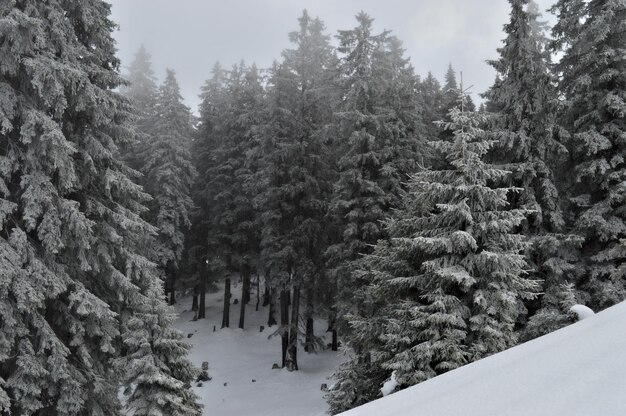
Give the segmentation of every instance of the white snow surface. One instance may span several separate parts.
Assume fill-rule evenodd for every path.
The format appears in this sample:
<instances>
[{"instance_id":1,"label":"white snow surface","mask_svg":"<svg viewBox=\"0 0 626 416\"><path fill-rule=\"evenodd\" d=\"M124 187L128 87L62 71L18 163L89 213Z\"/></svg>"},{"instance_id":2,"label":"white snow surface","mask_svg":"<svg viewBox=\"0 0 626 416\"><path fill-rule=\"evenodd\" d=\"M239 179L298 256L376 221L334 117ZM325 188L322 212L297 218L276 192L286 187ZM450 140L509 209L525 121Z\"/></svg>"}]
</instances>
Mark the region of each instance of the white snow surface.
<instances>
[{"instance_id":1,"label":"white snow surface","mask_svg":"<svg viewBox=\"0 0 626 416\"><path fill-rule=\"evenodd\" d=\"M391 375L390 379L385 382L380 390L382 395L382 396L386 396L392 393L393 393L397 386L396 372L394 370Z\"/></svg>"},{"instance_id":2,"label":"white snow surface","mask_svg":"<svg viewBox=\"0 0 626 416\"><path fill-rule=\"evenodd\" d=\"M571 306L570 311L576 314L578 318L578 320L582 320L586 319L595 315L594 311L588 307L584 305L576 304L578 305Z\"/></svg>"},{"instance_id":3,"label":"white snow surface","mask_svg":"<svg viewBox=\"0 0 626 416\"><path fill-rule=\"evenodd\" d=\"M420 384L340 414L344 416L554 416L560 415L575 416L626 416L626 302L622 302L595 315L550 334L439 376Z\"/></svg>"},{"instance_id":4,"label":"white snow surface","mask_svg":"<svg viewBox=\"0 0 626 416\"><path fill-rule=\"evenodd\" d=\"M230 306L230 328L220 329L222 316L223 285L220 281L218 293L206 294L206 319L192 322L191 298L180 298L175 308L179 316L174 326L182 331L186 341L193 345L189 358L199 368L203 361L208 361L211 381L203 382L203 387L193 387L204 406L203 415L218 416L326 416L328 406L320 389L322 383L330 384L328 378L342 359L342 354L328 350L309 355L299 348L299 371L290 372L285 369L272 370L272 363L280 364L281 356L280 337L267 338L278 327L266 328L268 308L259 306L259 312L255 312L256 296L253 292L251 303L247 304L245 330L238 329L240 304ZM321 322L315 322L316 335L322 335L327 327ZM233 288L232 299L240 299L241 284ZM260 324L266 327L263 332L259 332ZM217 332L212 332L214 324ZM194 335L187 339L189 333Z\"/></svg>"}]
</instances>

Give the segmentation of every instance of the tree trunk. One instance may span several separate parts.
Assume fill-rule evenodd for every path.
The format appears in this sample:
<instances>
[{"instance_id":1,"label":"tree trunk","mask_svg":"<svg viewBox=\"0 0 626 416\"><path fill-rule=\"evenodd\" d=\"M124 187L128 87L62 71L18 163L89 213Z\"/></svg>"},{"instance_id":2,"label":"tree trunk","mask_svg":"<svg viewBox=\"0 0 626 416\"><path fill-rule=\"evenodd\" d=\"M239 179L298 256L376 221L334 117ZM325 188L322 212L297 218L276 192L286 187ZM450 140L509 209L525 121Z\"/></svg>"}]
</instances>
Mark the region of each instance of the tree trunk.
<instances>
[{"instance_id":1,"label":"tree trunk","mask_svg":"<svg viewBox=\"0 0 626 416\"><path fill-rule=\"evenodd\" d=\"M176 276L173 272L170 278L170 282L169 303L171 305L175 305L176 303L175 290Z\"/></svg>"},{"instance_id":2,"label":"tree trunk","mask_svg":"<svg viewBox=\"0 0 626 416\"><path fill-rule=\"evenodd\" d=\"M223 316L221 328L229 327L230 306L231 290L231 279L226 277L225 282L225 287L223 303Z\"/></svg>"},{"instance_id":3,"label":"tree trunk","mask_svg":"<svg viewBox=\"0 0 626 416\"><path fill-rule=\"evenodd\" d=\"M239 328L244 329L245 315L245 311L246 303L242 300L247 296L249 302L250 292L250 276L248 272L244 272L242 276L242 287L240 307Z\"/></svg>"},{"instance_id":4,"label":"tree trunk","mask_svg":"<svg viewBox=\"0 0 626 416\"><path fill-rule=\"evenodd\" d=\"M287 349L289 344L289 335L288 330L289 320L288 299L288 295L287 291L283 288L280 293L280 323L283 330L281 335L282 349L282 362L281 366L284 368L286 364Z\"/></svg>"},{"instance_id":5,"label":"tree trunk","mask_svg":"<svg viewBox=\"0 0 626 416\"><path fill-rule=\"evenodd\" d=\"M270 287L267 276L265 278L265 284L263 297L262 306L264 307L270 305Z\"/></svg>"},{"instance_id":6,"label":"tree trunk","mask_svg":"<svg viewBox=\"0 0 626 416\"><path fill-rule=\"evenodd\" d=\"M198 310L198 286L196 285L195 284L192 299L192 304L191 309L193 312L197 312Z\"/></svg>"},{"instance_id":7,"label":"tree trunk","mask_svg":"<svg viewBox=\"0 0 626 416\"><path fill-rule=\"evenodd\" d=\"M313 303L313 292L310 288L307 292L306 322L305 339L305 352L309 353L315 351L314 336Z\"/></svg>"},{"instance_id":8,"label":"tree trunk","mask_svg":"<svg viewBox=\"0 0 626 416\"><path fill-rule=\"evenodd\" d=\"M268 319L267 323L268 327L270 327L277 324L277 322L275 316L275 307L276 303L275 296L275 290L274 290L270 288L265 290L269 291L268 292L268 306L269 304L268 313Z\"/></svg>"},{"instance_id":9,"label":"tree trunk","mask_svg":"<svg viewBox=\"0 0 626 416\"><path fill-rule=\"evenodd\" d=\"M294 285L293 290L293 295L291 301L291 323L289 333L289 346L287 367L289 371L298 371L297 355L299 312L299 307L300 289L298 285Z\"/></svg>"},{"instance_id":10,"label":"tree trunk","mask_svg":"<svg viewBox=\"0 0 626 416\"><path fill-rule=\"evenodd\" d=\"M338 343L336 325L336 314L333 306L330 312L328 319L328 328L326 332L331 332L332 339L331 344L331 350L333 351L337 351L338 349Z\"/></svg>"},{"instance_id":11,"label":"tree trunk","mask_svg":"<svg viewBox=\"0 0 626 416\"><path fill-rule=\"evenodd\" d=\"M255 310L257 311L259 310L260 300L260 275L257 274L256 279L256 305Z\"/></svg>"},{"instance_id":12,"label":"tree trunk","mask_svg":"<svg viewBox=\"0 0 626 416\"><path fill-rule=\"evenodd\" d=\"M243 274L242 281L242 303L247 304L250 302L251 296L251 289L250 274L251 273L247 272Z\"/></svg>"},{"instance_id":13,"label":"tree trunk","mask_svg":"<svg viewBox=\"0 0 626 416\"><path fill-rule=\"evenodd\" d=\"M206 306L205 302L206 292L207 268L206 261L201 261L200 273L199 294L199 302L198 319L205 319L206 315Z\"/></svg>"}]
</instances>

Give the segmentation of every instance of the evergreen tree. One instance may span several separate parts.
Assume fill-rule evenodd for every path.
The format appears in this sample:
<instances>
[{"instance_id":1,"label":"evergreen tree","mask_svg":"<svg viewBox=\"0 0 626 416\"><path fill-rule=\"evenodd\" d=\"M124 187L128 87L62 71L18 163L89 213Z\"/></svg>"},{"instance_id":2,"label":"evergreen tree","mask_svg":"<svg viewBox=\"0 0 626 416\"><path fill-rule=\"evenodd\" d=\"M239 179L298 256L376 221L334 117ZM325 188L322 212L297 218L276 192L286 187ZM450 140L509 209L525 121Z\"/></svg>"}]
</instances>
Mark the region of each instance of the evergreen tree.
<instances>
[{"instance_id":1,"label":"evergreen tree","mask_svg":"<svg viewBox=\"0 0 626 416\"><path fill-rule=\"evenodd\" d=\"M190 196L191 189L196 173L192 163L190 150L193 132L193 117L188 107L183 103L174 71L167 69L165 80L159 90L156 105L152 136L144 144L143 159L141 169L145 189L153 198L148 205L150 210L147 216L150 223L154 224L159 230L156 262L165 270L166 284L166 292L169 292L171 305L175 302L175 284L177 272L181 263L186 235L191 224L190 219L193 203Z\"/></svg>"},{"instance_id":2,"label":"evergreen tree","mask_svg":"<svg viewBox=\"0 0 626 416\"><path fill-rule=\"evenodd\" d=\"M574 271L575 248L579 241L573 236L560 234L564 229L564 220L559 193L556 186L553 167L558 166L567 151L555 138L555 109L556 95L553 76L550 72L550 54L546 47L545 24L539 20L536 4L528 0L510 0L511 8L510 22L503 27L507 36L502 47L498 49L501 58L489 62L498 73L495 85L484 95L495 115L492 129L499 143L491 149L489 159L513 172L509 177L509 185L521 188L521 192L509 195L509 201L513 207L533 211L522 225L521 232L530 236L532 244L527 254L535 273L535 278L543 281L543 296L529 305L532 317L526 331L527 336L543 335L569 323L569 308L576 302L568 279Z\"/></svg>"},{"instance_id":3,"label":"evergreen tree","mask_svg":"<svg viewBox=\"0 0 626 416\"><path fill-rule=\"evenodd\" d=\"M589 294L589 298L582 300L595 310L604 308L626 299L626 281L623 265L626 253L620 242L626 235L625 215L626 189L623 184L626 177L626 164L624 160L626 125L626 62L623 57L626 52L626 6L623 2L609 0L567 1L559 0L553 9L559 20L553 30L554 51L562 51L563 55L556 67L559 78L559 94L564 97L564 108L560 118L570 155L570 163L564 169L571 179L568 183L573 230L585 239L581 252L583 274L577 286Z\"/></svg>"},{"instance_id":4,"label":"evergreen tree","mask_svg":"<svg viewBox=\"0 0 626 416\"><path fill-rule=\"evenodd\" d=\"M205 298L208 275L220 275L226 270L225 262L220 255L220 240L217 233L213 232L216 226L212 211L215 197L217 190L213 188L214 170L218 162L217 151L222 139L221 121L226 117L228 98L226 90L226 85L228 74L218 62L213 66L211 78L203 85L200 96L199 117L195 139L192 145L193 161L197 171L196 180L192 189L192 193L195 206L192 219L193 225L187 255L187 262L189 273L185 285L194 287L194 304L191 308L197 311L196 318L205 318ZM228 312L222 326L229 326ZM230 305L230 298L226 295L225 305Z\"/></svg>"},{"instance_id":5,"label":"evergreen tree","mask_svg":"<svg viewBox=\"0 0 626 416\"><path fill-rule=\"evenodd\" d=\"M328 396L333 414L377 398L382 382L393 374L401 389L512 346L517 342L515 326L523 299L532 295L536 284L525 276L526 264L522 254L524 247L523 237L513 231L524 219L525 211L507 209L507 195L516 189L507 187L497 188L492 186L508 173L481 160L493 143L480 128L485 116L453 108L449 116L452 121L443 125L454 132L453 139L433 143L446 157L447 167L442 170L423 170L412 177L402 210L385 222L386 238L379 240L373 251L358 263L354 273L370 282L366 290L366 313L354 313L348 318L355 334L350 340L357 357L343 365L334 376L339 380ZM376 374L367 384L354 379L355 375ZM358 359L358 354L367 355L370 359Z\"/></svg>"},{"instance_id":6,"label":"evergreen tree","mask_svg":"<svg viewBox=\"0 0 626 416\"><path fill-rule=\"evenodd\" d=\"M424 123L434 131L435 127L435 122L442 120L446 116L443 112L443 94L441 86L438 80L434 77L429 70L427 77L421 82L419 91L424 107ZM433 138L435 135L431 133Z\"/></svg>"},{"instance_id":7,"label":"evergreen tree","mask_svg":"<svg viewBox=\"0 0 626 416\"><path fill-rule=\"evenodd\" d=\"M253 180L254 149L257 144L260 127L264 121L264 109L265 95L261 78L255 66L248 67L242 62L226 73L218 64L214 69L212 79L207 82L203 90L201 109L201 120L196 148L196 165L200 173L196 192L196 199L201 209L200 214L206 228L205 240L198 243L205 246L209 268L200 278L205 279L205 274L239 273L242 278L242 287L240 327L244 327L245 305L248 301L251 278L258 266L260 233L253 203L255 194ZM225 300L223 326L229 326L228 315L229 311ZM230 286L230 278L226 278L226 285Z\"/></svg>"},{"instance_id":8,"label":"evergreen tree","mask_svg":"<svg viewBox=\"0 0 626 416\"><path fill-rule=\"evenodd\" d=\"M350 274L351 263L364 253L369 253L371 245L384 235L380 222L390 210L398 206L408 174L414 171L416 164L427 153L419 121L420 110L417 106L417 80L397 40L385 32L376 35L372 34L372 18L362 12L356 16L358 24L354 29L339 32L339 51L342 55L341 68L343 98L335 113L335 153L341 155L338 161L339 178L336 183L330 212L340 231L339 240L326 251L331 276L338 288L337 298L339 317L346 312L359 304L357 290L365 283Z\"/></svg>"},{"instance_id":9,"label":"evergreen tree","mask_svg":"<svg viewBox=\"0 0 626 416\"><path fill-rule=\"evenodd\" d=\"M291 291L292 306L290 323L286 322L286 305L281 305L283 318L278 332L283 338L283 345L288 351L283 350L283 365L296 371L300 312L299 303L303 303L306 323L305 350L312 351L317 345L313 330L313 318L318 288L325 279L323 251L327 243L325 218L328 207L327 203L332 189L333 173L328 163L329 157L324 128L330 121L334 99L331 89L336 65L336 59L321 21L311 18L305 10L299 20L299 30L289 34L294 48L283 51L283 62L274 66L270 80L271 113L265 140L259 149L262 156L259 175L265 187L257 198L261 211L263 226L263 254L266 271L273 277L269 283L274 289L282 292L281 301L285 303ZM301 292L304 301L300 302Z\"/></svg>"},{"instance_id":10,"label":"evergreen tree","mask_svg":"<svg viewBox=\"0 0 626 416\"><path fill-rule=\"evenodd\" d=\"M121 88L122 93L132 101L134 110L134 118L132 123L135 130L135 142L124 156L125 159L133 169L140 170L143 162L141 154L152 135L154 123L156 115L156 109L158 90L154 73L152 69L151 57L143 45L142 45L136 54L131 64L128 68L128 72L126 76L127 84Z\"/></svg>"},{"instance_id":11,"label":"evergreen tree","mask_svg":"<svg viewBox=\"0 0 626 416\"><path fill-rule=\"evenodd\" d=\"M145 332L147 342L168 344L172 347L162 349L153 374L154 378L178 380L166 389L157 386L148 393L158 402L172 391L189 410L183 414L199 414L193 395L184 383L189 377L178 365L190 366L184 357L189 347L179 341L180 334L168 329L170 318L148 323L144 314L151 309L167 313L155 268L145 257L151 254L153 228L140 218L147 195L128 178L132 171L118 159L118 149L130 142L131 133L128 122L132 110L127 100L114 90L122 84L111 32L116 25L109 19L110 5L102 1L78 2L44 2L30 0L4 3L0 7L0 211L0 391L0 415L116 415L123 410L117 395L121 384L132 390L137 386L125 383L138 362L136 347L127 341L137 334L132 329L137 319L154 330ZM157 353L145 355L157 361ZM158 341L154 331L162 333ZM161 414L168 414L164 405Z\"/></svg>"},{"instance_id":12,"label":"evergreen tree","mask_svg":"<svg viewBox=\"0 0 626 416\"><path fill-rule=\"evenodd\" d=\"M443 115L447 116L451 110L458 105L459 97L459 86L456 72L450 62L444 78L443 93ZM469 95L467 95L465 104L467 111L475 111L475 105Z\"/></svg>"}]
</instances>

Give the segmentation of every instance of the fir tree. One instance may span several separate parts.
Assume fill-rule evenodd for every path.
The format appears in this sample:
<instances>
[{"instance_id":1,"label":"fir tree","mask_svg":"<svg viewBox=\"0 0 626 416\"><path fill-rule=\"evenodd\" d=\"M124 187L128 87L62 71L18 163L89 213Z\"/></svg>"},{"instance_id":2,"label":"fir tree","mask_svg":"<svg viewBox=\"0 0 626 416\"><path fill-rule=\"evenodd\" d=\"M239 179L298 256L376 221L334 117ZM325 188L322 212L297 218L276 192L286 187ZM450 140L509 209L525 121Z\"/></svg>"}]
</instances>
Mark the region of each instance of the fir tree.
<instances>
[{"instance_id":1,"label":"fir tree","mask_svg":"<svg viewBox=\"0 0 626 416\"><path fill-rule=\"evenodd\" d=\"M165 80L159 90L156 105L152 136L145 142L141 170L145 189L153 198L148 205L150 209L147 219L159 229L156 262L165 270L166 284L166 292L169 292L171 305L175 302L175 282L178 269L181 263L186 235L191 224L190 219L193 203L190 196L191 188L197 172L192 164L190 150L193 131L192 126L193 118L188 107L183 103L174 71L167 69Z\"/></svg>"},{"instance_id":2,"label":"fir tree","mask_svg":"<svg viewBox=\"0 0 626 416\"><path fill-rule=\"evenodd\" d=\"M334 98L331 88L336 65L336 59L321 21L311 18L305 10L299 20L299 30L289 34L294 48L283 51L283 62L274 66L270 80L271 113L265 138L259 149L262 156L259 175L264 187L256 199L261 211L263 227L263 254L266 271L272 275L270 286L282 292L281 301L285 302L291 292L292 305L291 318L287 327L285 305L281 305L283 323L277 332L283 336L283 348L288 348L288 354L283 350L283 364L293 370L297 369L297 352L299 335L300 303L304 304L304 315L306 320L305 349L311 351L317 346L313 331L313 319L317 290L325 278L323 252L327 243L325 218L333 181L324 129L330 120Z\"/></svg>"},{"instance_id":3,"label":"fir tree","mask_svg":"<svg viewBox=\"0 0 626 416\"><path fill-rule=\"evenodd\" d=\"M398 206L408 174L415 170L416 162L426 154L424 139L421 135L419 109L416 104L417 81L398 41L385 32L376 35L372 33L373 18L362 12L356 16L358 25L354 29L339 32L339 51L342 55L341 70L344 97L335 112L335 152L340 155L338 162L339 177L336 183L331 208L331 214L339 229L339 240L327 250L329 273L338 288L337 300L339 317L358 304L358 289L365 283L350 274L351 263L364 253L368 253L372 244L384 235L380 222L390 210Z\"/></svg>"},{"instance_id":4,"label":"fir tree","mask_svg":"<svg viewBox=\"0 0 626 416\"><path fill-rule=\"evenodd\" d=\"M589 298L582 300L594 309L601 309L626 299L626 280L622 266L626 254L620 242L626 235L626 215L623 208L626 201L626 189L623 184L626 177L626 164L624 160L626 125L626 62L623 58L626 52L626 6L623 2L610 0L574 1L559 0L553 8L559 20L553 30L554 51L562 51L563 55L556 67L559 78L559 92L564 98L564 108L560 118L570 155L570 163L564 170L569 173L568 192L571 201L570 210L573 217L573 230L586 239L581 249L583 274L577 286L589 294Z\"/></svg>"},{"instance_id":5,"label":"fir tree","mask_svg":"<svg viewBox=\"0 0 626 416\"><path fill-rule=\"evenodd\" d=\"M135 130L135 142L128 150L124 157L132 168L139 170L143 162L141 154L152 135L156 114L156 109L158 90L156 82L156 78L152 69L151 57L143 45L142 45L136 54L131 64L128 68L128 72L126 76L127 84L121 88L122 93L132 101L134 110L134 118L132 123Z\"/></svg>"},{"instance_id":6,"label":"fir tree","mask_svg":"<svg viewBox=\"0 0 626 416\"><path fill-rule=\"evenodd\" d=\"M559 193L555 184L554 167L558 167L567 151L555 138L555 113L556 95L553 76L550 72L550 54L546 47L545 24L540 21L536 5L528 0L510 0L511 8L510 22L503 27L507 36L499 50L499 60L489 61L498 74L495 83L484 96L495 113L492 129L499 143L491 150L489 158L494 162L512 171L508 184L523 189L521 192L509 195L509 201L513 207L533 211L522 225L521 231L530 237L532 243L527 254L535 273L535 278L544 282L541 299L529 304L532 317L526 331L526 336L538 336L569 323L568 310L573 305L574 299L568 279L574 270L575 248L579 241L575 236L564 235L564 220Z\"/></svg>"},{"instance_id":7,"label":"fir tree","mask_svg":"<svg viewBox=\"0 0 626 416\"><path fill-rule=\"evenodd\" d=\"M153 305L156 310L167 311L154 265L145 258L151 251L154 229L140 218L147 195L129 179L132 171L118 159L118 149L130 142L131 133L128 122L132 110L127 100L114 90L122 84L111 32L116 25L109 19L110 5L102 1L76 2L4 1L0 9L0 191L0 388L0 415L115 415L122 411L117 391L138 362L132 347L122 343L134 335L132 326ZM161 342L179 345L163 351L154 377L176 379L175 395L195 409L195 396L182 384L188 377L175 367L179 364L189 365L185 357L188 347L176 340L181 336L167 328L170 322L166 319L148 325L162 332ZM151 391L152 398L159 399L166 393L162 388ZM153 332L146 333L147 339L156 343ZM184 414L200 414L195 410Z\"/></svg>"},{"instance_id":8,"label":"fir tree","mask_svg":"<svg viewBox=\"0 0 626 416\"><path fill-rule=\"evenodd\" d=\"M228 74L218 62L213 66L211 78L202 86L200 97L199 116L195 140L192 145L193 161L197 171L196 180L192 188L192 192L195 208L192 218L193 226L186 258L189 271L189 275L185 280L185 285L194 287L194 304L192 308L197 311L197 318L205 318L205 294L208 275L217 275L225 271L225 262L220 255L220 241L218 233L213 232L215 225L215 219L211 211L214 204L213 200L217 191L213 186L214 170L218 162L217 151L222 139L221 120L226 117L228 98L226 90L226 85ZM228 312L222 326L229 326ZM225 302L226 306L230 304L230 298Z\"/></svg>"},{"instance_id":9,"label":"fir tree","mask_svg":"<svg viewBox=\"0 0 626 416\"><path fill-rule=\"evenodd\" d=\"M512 346L517 342L517 335L514 329L523 299L532 296L536 284L525 276L527 267L522 253L525 244L523 237L514 231L524 219L525 211L507 209L507 195L516 188L492 186L508 173L481 160L493 143L480 128L485 116L453 108L449 116L452 121L443 125L454 133L453 139L435 142L434 146L445 156L447 167L442 170L424 170L412 176L402 209L384 224L388 238L379 240L373 251L357 264L354 273L370 283L366 290L367 304L348 319L355 335L350 338L357 357L341 367L335 375L339 380L328 396L332 412L338 412L377 398L382 382L394 372L400 388L407 387ZM353 379L355 375L376 374L368 386ZM355 386L365 387L366 391L359 391ZM368 359L359 359L357 355L366 355Z\"/></svg>"}]
</instances>

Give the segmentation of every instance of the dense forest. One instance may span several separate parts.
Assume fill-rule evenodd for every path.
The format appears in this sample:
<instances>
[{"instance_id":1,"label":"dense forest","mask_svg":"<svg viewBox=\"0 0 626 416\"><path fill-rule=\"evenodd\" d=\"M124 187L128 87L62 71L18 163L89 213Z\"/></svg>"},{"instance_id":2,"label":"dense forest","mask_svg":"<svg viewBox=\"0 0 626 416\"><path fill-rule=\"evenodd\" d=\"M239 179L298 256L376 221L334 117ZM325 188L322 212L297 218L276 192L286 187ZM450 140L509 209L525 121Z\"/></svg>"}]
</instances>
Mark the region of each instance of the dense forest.
<instances>
[{"instance_id":1,"label":"dense forest","mask_svg":"<svg viewBox=\"0 0 626 416\"><path fill-rule=\"evenodd\" d=\"M190 386L199 373L186 358L189 347L171 326L174 319L170 306L184 298L200 321L205 317L205 296L218 280L225 285L222 327L246 327L246 303L267 310L267 325L282 342L277 361L290 371L298 370L298 355L326 348L345 350L349 357L336 370L326 396L332 415L381 397L380 387L392 378L400 390L573 323L570 307L580 303L598 311L626 299L626 3L615 0L558 0L551 10L558 22L550 29L532 0L509 0L511 11L497 59L489 62L498 75L476 107L466 87L470 82L451 64L442 83L432 74L417 75L398 38L389 31L375 32L372 17L360 11L352 28L329 34L323 22L304 11L289 35L291 44L269 69L240 62L227 69L216 63L202 88L197 116L184 102L174 70L168 70L159 84L148 51L142 47L125 71L116 57L109 4L100 0L64 1L13 0L0 2L0 415L117 415L130 408L134 415L199 415L203 412ZM238 297L239 322L229 321L232 298Z\"/></svg>"}]
</instances>

